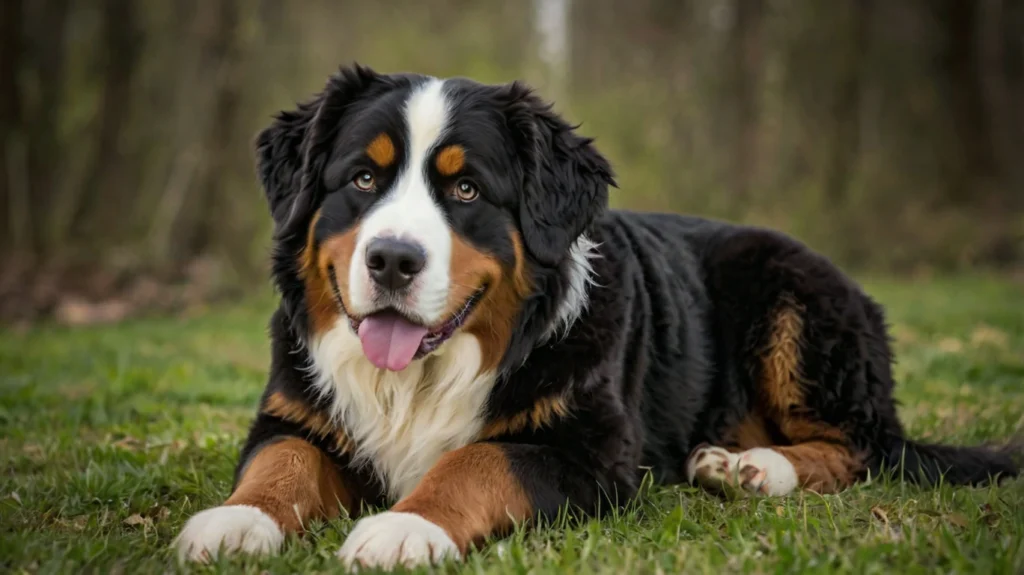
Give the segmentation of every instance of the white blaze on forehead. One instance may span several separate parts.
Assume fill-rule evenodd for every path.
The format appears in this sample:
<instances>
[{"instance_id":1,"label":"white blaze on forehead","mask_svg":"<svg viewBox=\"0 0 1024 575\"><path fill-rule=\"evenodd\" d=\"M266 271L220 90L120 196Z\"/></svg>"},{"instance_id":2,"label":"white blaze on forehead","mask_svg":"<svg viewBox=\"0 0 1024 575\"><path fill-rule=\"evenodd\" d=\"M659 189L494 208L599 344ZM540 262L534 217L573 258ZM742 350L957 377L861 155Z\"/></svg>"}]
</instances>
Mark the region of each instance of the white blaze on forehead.
<instances>
[{"instance_id":1,"label":"white blaze on forehead","mask_svg":"<svg viewBox=\"0 0 1024 575\"><path fill-rule=\"evenodd\" d=\"M415 242L422 246L427 256L426 266L413 283L406 311L431 324L442 321L448 293L451 238L446 218L434 198L427 176L427 164L446 128L450 107L445 94L443 81L433 79L414 89L406 102L404 110L406 129L406 155L395 183L362 224L350 269L350 294L355 314L371 311L373 287L365 266L365 251L367 243L374 238L391 236Z\"/></svg>"},{"instance_id":2,"label":"white blaze on forehead","mask_svg":"<svg viewBox=\"0 0 1024 575\"><path fill-rule=\"evenodd\" d=\"M443 90L443 80L431 80L413 92L406 103L405 118L408 132L409 162L406 167L406 171L419 171L425 174L426 167L425 161L444 131L448 118L448 103Z\"/></svg>"}]
</instances>

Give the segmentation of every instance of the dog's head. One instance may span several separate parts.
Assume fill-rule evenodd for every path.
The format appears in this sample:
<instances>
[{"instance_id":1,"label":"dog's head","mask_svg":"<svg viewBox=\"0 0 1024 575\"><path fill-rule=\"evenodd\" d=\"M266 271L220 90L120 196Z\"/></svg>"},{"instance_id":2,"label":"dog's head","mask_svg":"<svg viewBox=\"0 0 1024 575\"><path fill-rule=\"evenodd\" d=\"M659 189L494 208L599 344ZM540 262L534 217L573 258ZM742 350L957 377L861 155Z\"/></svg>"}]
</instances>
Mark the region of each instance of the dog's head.
<instances>
[{"instance_id":1,"label":"dog's head","mask_svg":"<svg viewBox=\"0 0 1024 575\"><path fill-rule=\"evenodd\" d=\"M358 334L365 355L376 367L399 371L415 360L428 355L459 331L477 336L485 365L497 368L516 339L524 350L579 312L588 269L585 230L606 205L612 175L607 161L530 90L519 84L489 86L462 79L441 80L415 75L383 75L356 65L334 75L320 95L293 111L281 113L257 138L258 170L275 224L275 278L298 336L307 340L332 329L351 329Z\"/></svg>"}]
</instances>

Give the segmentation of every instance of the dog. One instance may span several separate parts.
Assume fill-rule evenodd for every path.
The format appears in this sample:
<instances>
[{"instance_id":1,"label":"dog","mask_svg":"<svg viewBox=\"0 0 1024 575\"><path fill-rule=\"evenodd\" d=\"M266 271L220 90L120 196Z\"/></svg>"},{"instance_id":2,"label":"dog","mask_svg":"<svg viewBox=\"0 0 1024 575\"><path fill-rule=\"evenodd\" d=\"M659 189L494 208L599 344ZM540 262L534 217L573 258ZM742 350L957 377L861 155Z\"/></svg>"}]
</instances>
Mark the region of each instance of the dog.
<instances>
[{"instance_id":1,"label":"dog","mask_svg":"<svg viewBox=\"0 0 1024 575\"><path fill-rule=\"evenodd\" d=\"M258 173L274 223L272 273L281 301L270 322L272 357L268 382L237 467L233 491L224 504L193 515L175 541L181 559L203 561L223 552L272 553L312 519L359 515L367 506L390 509L358 520L337 554L344 565L388 568L457 560L485 540L564 509L587 515L622 505L634 496L645 473L664 484L691 482L718 494L782 496L799 489L836 493L870 474L892 473L924 483L979 484L1020 471L1006 450L926 444L906 438L893 399L892 355L882 308L830 262L795 240L776 232L693 217L608 210L609 188L616 185L610 164L593 145L525 84L491 85L411 74L382 74L356 64L339 70L316 97L277 117L256 139Z\"/></svg>"}]
</instances>

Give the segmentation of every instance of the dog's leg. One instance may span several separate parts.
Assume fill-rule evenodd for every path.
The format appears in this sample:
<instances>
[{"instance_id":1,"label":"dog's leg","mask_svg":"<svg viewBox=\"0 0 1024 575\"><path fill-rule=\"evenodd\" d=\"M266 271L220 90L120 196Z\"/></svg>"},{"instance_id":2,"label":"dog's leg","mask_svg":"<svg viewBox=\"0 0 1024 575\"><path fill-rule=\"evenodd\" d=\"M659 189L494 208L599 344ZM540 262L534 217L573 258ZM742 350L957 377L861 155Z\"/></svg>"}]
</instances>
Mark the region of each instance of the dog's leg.
<instances>
[{"instance_id":1,"label":"dog's leg","mask_svg":"<svg viewBox=\"0 0 1024 575\"><path fill-rule=\"evenodd\" d=\"M821 354L805 336L805 328L808 317L805 307L790 296L781 297L767 318L761 353L749 359L754 363L752 372L760 374L753 383L757 407L725 435L725 447L699 446L686 461L687 479L713 491L783 496L800 487L823 493L836 492L853 484L864 467L864 461L849 448L851 438L839 426L823 421L808 401L808 394L817 392L818 378L809 378L804 355L809 352ZM818 370L819 378L838 380L842 374ZM829 365L816 357L816 365Z\"/></svg>"},{"instance_id":2,"label":"dog's leg","mask_svg":"<svg viewBox=\"0 0 1024 575\"><path fill-rule=\"evenodd\" d=\"M409 566L439 561L446 557L460 559L472 543L481 541L489 535L509 530L517 522L526 520L533 515L533 507L526 491L511 471L509 459L500 445L479 442L445 454L423 478L416 488L387 512L363 519L356 525L338 554L347 565L358 564L390 568L398 564Z\"/></svg>"},{"instance_id":3,"label":"dog's leg","mask_svg":"<svg viewBox=\"0 0 1024 575\"><path fill-rule=\"evenodd\" d=\"M796 473L799 485L803 488L822 493L836 493L854 484L864 465L860 458L854 456L849 449L844 446L823 441L812 441L791 446L774 447L773 450L783 455L792 465Z\"/></svg>"},{"instance_id":4,"label":"dog's leg","mask_svg":"<svg viewBox=\"0 0 1024 575\"><path fill-rule=\"evenodd\" d=\"M446 453L423 478L416 488L387 512L359 520L337 555L348 565L389 568L398 565L412 566L435 562L447 557L459 559L473 546L492 536L507 534L519 523L526 522L538 515L553 517L567 501L575 508L589 510L597 508L604 495L628 497L636 490L628 478L615 479L593 467L584 467L554 448L536 445L496 443L477 443Z\"/></svg>"},{"instance_id":5,"label":"dog's leg","mask_svg":"<svg viewBox=\"0 0 1024 575\"><path fill-rule=\"evenodd\" d=\"M791 446L758 447L737 452L714 446L701 446L694 450L686 463L687 479L711 491L733 494L746 493L760 495L777 496L786 495L799 487L822 493L833 493L854 484L857 472L862 468L861 462L844 446L823 441L813 441Z\"/></svg>"},{"instance_id":6,"label":"dog's leg","mask_svg":"<svg viewBox=\"0 0 1024 575\"><path fill-rule=\"evenodd\" d=\"M189 520L175 542L180 558L201 561L214 557L222 549L227 552L276 553L288 532L300 532L311 518L330 518L338 515L341 507L352 510L356 501L344 484L338 468L322 451L301 438L289 437L267 444L252 456L242 474L234 491L224 504L198 513Z\"/></svg>"}]
</instances>

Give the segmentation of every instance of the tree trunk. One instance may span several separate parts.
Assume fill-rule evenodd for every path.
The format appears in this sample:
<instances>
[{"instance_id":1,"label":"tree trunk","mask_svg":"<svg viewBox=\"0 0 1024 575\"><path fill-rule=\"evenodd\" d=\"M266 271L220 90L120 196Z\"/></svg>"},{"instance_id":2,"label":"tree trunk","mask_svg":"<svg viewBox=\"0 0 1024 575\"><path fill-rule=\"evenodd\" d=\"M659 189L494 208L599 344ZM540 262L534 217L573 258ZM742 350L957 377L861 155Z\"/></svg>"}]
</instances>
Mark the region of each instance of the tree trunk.
<instances>
[{"instance_id":1,"label":"tree trunk","mask_svg":"<svg viewBox=\"0 0 1024 575\"><path fill-rule=\"evenodd\" d=\"M762 42L763 0L735 0L734 19L731 30L730 52L734 109L732 114L733 124L732 184L735 206L742 207L748 197L750 184L756 174L759 103L758 88L760 84L763 49Z\"/></svg>"},{"instance_id":2,"label":"tree trunk","mask_svg":"<svg viewBox=\"0 0 1024 575\"><path fill-rule=\"evenodd\" d=\"M58 133L63 101L69 4L69 0L40 1L36 8L40 17L33 27L32 37L33 41L32 52L35 57L33 64L37 86L37 94L30 117L31 129L27 131L27 172L30 202L29 224L32 241L31 249L41 256L47 255L51 248L52 229L50 228L51 210L61 182L59 176L62 172L63 156Z\"/></svg>"},{"instance_id":3,"label":"tree trunk","mask_svg":"<svg viewBox=\"0 0 1024 575\"><path fill-rule=\"evenodd\" d=\"M946 47L944 60L948 93L957 144L957 156L963 158L963 165L957 170L951 183L950 198L959 204L970 201L977 182L989 179L994 175L995 161L991 135L986 115L984 91L980 66L979 9L976 0L949 0L943 7Z\"/></svg>"},{"instance_id":4,"label":"tree trunk","mask_svg":"<svg viewBox=\"0 0 1024 575\"><path fill-rule=\"evenodd\" d=\"M840 52L836 64L840 71L836 93L831 115L832 133L829 140L830 150L826 158L825 195L833 205L841 205L846 199L846 192L860 154L860 116L871 24L873 17L873 0L856 0L849 5L854 12L849 20L848 36L838 48Z\"/></svg>"},{"instance_id":5,"label":"tree trunk","mask_svg":"<svg viewBox=\"0 0 1024 575\"><path fill-rule=\"evenodd\" d=\"M17 238L13 237L15 226L12 221L12 209L14 201L13 177L11 164L14 159L15 140L21 137L21 117L22 111L18 79L22 50L23 0L0 0L0 227L5 230L0 236L0 251L5 252L16 244Z\"/></svg>"},{"instance_id":6,"label":"tree trunk","mask_svg":"<svg viewBox=\"0 0 1024 575\"><path fill-rule=\"evenodd\" d=\"M1024 206L1024 163L1019 161L1019 156L1024 147L1024 126L1021 122L1024 117L1019 103L1024 102L1024 93L1020 91L1022 67L1024 63L1024 44L1020 41L1024 30L1024 23L1019 17L1024 10L1003 0L979 0L980 65L988 127L991 135L998 185L991 191L997 195L998 210L1010 210Z\"/></svg>"},{"instance_id":7,"label":"tree trunk","mask_svg":"<svg viewBox=\"0 0 1024 575\"><path fill-rule=\"evenodd\" d=\"M176 223L174 236L179 239L170 256L172 260L183 262L207 251L216 237L231 234L224 224L231 219L226 212L223 183L234 130L237 124L242 87L239 77L239 39L240 7L235 0L224 0L216 6L201 6L197 22L204 45L200 55L200 76L211 86L205 112L206 124L200 132L197 144L200 164L194 174L195 184Z\"/></svg>"},{"instance_id":8,"label":"tree trunk","mask_svg":"<svg viewBox=\"0 0 1024 575\"><path fill-rule=\"evenodd\" d=\"M131 109L131 96L132 80L140 51L141 34L137 27L136 1L132 0L105 0L103 10L103 85L92 160L81 186L70 195L67 202L72 208L69 215L59 227L60 231L68 231L75 237L92 237L98 233L110 237L120 228L120 210L110 210L109 206L128 204L130 199L123 188L126 184L123 174L118 174L121 164L120 140Z\"/></svg>"},{"instance_id":9,"label":"tree trunk","mask_svg":"<svg viewBox=\"0 0 1024 575\"><path fill-rule=\"evenodd\" d=\"M1010 116L1007 120L1011 136L1009 154L1012 164L1011 178L1008 191L1012 203L1020 214L1024 214L1024 162L1019 161L1020 150L1024 150L1024 107L1019 104L1024 101L1024 32L1024 2L1016 1L1005 4L1005 13L1001 20L1003 25L1004 51L1004 70L1007 85ZM1024 262L1024 253L1020 259Z\"/></svg>"},{"instance_id":10,"label":"tree trunk","mask_svg":"<svg viewBox=\"0 0 1024 575\"><path fill-rule=\"evenodd\" d=\"M538 57L544 68L543 88L547 99L556 103L557 107L563 110L567 107L569 62L571 0L534 0L534 26L538 39Z\"/></svg>"}]
</instances>

